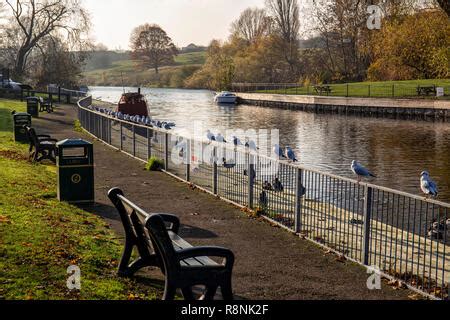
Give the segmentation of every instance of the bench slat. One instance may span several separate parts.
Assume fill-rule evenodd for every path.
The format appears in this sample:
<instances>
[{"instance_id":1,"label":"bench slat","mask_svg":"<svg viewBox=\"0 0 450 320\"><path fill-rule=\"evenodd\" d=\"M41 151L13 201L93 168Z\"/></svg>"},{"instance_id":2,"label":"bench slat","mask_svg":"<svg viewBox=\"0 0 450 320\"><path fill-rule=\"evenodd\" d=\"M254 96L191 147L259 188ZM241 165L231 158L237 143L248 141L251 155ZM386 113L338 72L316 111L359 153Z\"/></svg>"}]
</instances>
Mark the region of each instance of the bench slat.
<instances>
[{"instance_id":1,"label":"bench slat","mask_svg":"<svg viewBox=\"0 0 450 320\"><path fill-rule=\"evenodd\" d=\"M169 232L169 235L176 251L179 251L185 249L192 248L193 246L173 232ZM184 260L185 263L189 266L215 265L219 265L215 261L207 257L196 257L198 258L193 258Z\"/></svg>"}]
</instances>

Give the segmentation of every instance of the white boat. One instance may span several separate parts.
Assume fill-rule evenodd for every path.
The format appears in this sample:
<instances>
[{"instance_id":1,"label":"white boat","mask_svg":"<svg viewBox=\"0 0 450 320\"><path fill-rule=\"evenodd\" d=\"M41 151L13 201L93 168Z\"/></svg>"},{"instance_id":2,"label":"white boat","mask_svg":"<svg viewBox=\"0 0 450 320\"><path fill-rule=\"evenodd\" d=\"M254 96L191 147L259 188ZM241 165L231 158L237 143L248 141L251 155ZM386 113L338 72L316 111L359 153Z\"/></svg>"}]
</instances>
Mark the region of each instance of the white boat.
<instances>
[{"instance_id":1,"label":"white boat","mask_svg":"<svg viewBox=\"0 0 450 320\"><path fill-rule=\"evenodd\" d=\"M236 104L237 102L237 96L233 93L226 91L225 91L218 93L215 97L215 102L221 104Z\"/></svg>"}]
</instances>

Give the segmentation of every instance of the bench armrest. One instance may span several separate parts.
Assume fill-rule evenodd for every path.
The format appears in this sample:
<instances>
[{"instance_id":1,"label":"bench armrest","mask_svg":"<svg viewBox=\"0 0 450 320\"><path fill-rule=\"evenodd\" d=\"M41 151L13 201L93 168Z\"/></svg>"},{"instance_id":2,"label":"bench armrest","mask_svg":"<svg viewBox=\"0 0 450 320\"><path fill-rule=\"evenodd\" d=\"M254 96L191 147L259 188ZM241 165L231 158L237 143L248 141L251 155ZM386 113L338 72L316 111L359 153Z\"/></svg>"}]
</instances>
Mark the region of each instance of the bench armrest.
<instances>
[{"instance_id":1,"label":"bench armrest","mask_svg":"<svg viewBox=\"0 0 450 320\"><path fill-rule=\"evenodd\" d=\"M180 225L180 221L178 217L174 215L168 214L158 214L163 220L166 223L170 223L171 225L171 227L166 230L171 231L177 234L179 233Z\"/></svg>"},{"instance_id":2,"label":"bench armrest","mask_svg":"<svg viewBox=\"0 0 450 320\"><path fill-rule=\"evenodd\" d=\"M51 136L49 135L37 135L38 138L51 138Z\"/></svg>"},{"instance_id":3,"label":"bench armrest","mask_svg":"<svg viewBox=\"0 0 450 320\"><path fill-rule=\"evenodd\" d=\"M177 254L179 259L182 260L199 257L222 257L226 259L225 263L225 267L230 270L233 266L234 262L234 255L232 251L228 249L220 247L194 247L178 251Z\"/></svg>"}]
</instances>

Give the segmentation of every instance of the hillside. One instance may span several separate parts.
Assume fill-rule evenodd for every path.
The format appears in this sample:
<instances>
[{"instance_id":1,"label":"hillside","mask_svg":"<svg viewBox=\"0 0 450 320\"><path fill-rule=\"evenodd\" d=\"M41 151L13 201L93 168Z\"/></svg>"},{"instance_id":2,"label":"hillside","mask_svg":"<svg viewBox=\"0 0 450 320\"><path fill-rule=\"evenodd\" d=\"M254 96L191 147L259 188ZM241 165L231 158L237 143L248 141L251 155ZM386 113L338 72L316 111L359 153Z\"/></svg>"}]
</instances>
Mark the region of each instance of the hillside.
<instances>
[{"instance_id":1,"label":"hillside","mask_svg":"<svg viewBox=\"0 0 450 320\"><path fill-rule=\"evenodd\" d=\"M86 65L83 75L85 84L93 86L95 85L108 86L120 86L123 84L133 86L139 86L143 85L147 86L170 87L182 87L184 80L191 75L205 63L206 55L206 51L183 53L179 54L175 59L175 64L170 66L162 66L158 76L153 69L142 70L138 65L136 61L131 60L129 52L118 53L110 52L94 52L89 59Z\"/></svg>"}]
</instances>

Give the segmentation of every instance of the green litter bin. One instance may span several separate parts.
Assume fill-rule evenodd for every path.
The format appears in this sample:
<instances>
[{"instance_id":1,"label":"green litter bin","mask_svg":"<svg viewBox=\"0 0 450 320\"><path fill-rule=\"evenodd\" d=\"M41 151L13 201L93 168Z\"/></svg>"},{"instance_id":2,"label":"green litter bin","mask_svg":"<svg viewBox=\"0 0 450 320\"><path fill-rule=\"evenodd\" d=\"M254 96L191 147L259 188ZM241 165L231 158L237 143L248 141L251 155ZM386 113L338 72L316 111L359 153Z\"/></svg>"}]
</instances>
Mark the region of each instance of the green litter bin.
<instances>
[{"instance_id":1,"label":"green litter bin","mask_svg":"<svg viewBox=\"0 0 450 320\"><path fill-rule=\"evenodd\" d=\"M27 126L31 127L32 118L30 114L26 113L16 113L14 110L13 115L13 116L14 138L15 142L24 143L29 143L28 134L27 136L26 130L23 126Z\"/></svg>"},{"instance_id":2,"label":"green litter bin","mask_svg":"<svg viewBox=\"0 0 450 320\"><path fill-rule=\"evenodd\" d=\"M28 97L27 99L26 97L27 105L27 113L28 113L33 117L39 117L39 111L40 99L37 97Z\"/></svg>"},{"instance_id":3,"label":"green litter bin","mask_svg":"<svg viewBox=\"0 0 450 320\"><path fill-rule=\"evenodd\" d=\"M93 145L90 143L81 139L67 139L57 143L57 193L59 201L63 201L71 203L94 203L94 170Z\"/></svg>"}]
</instances>

